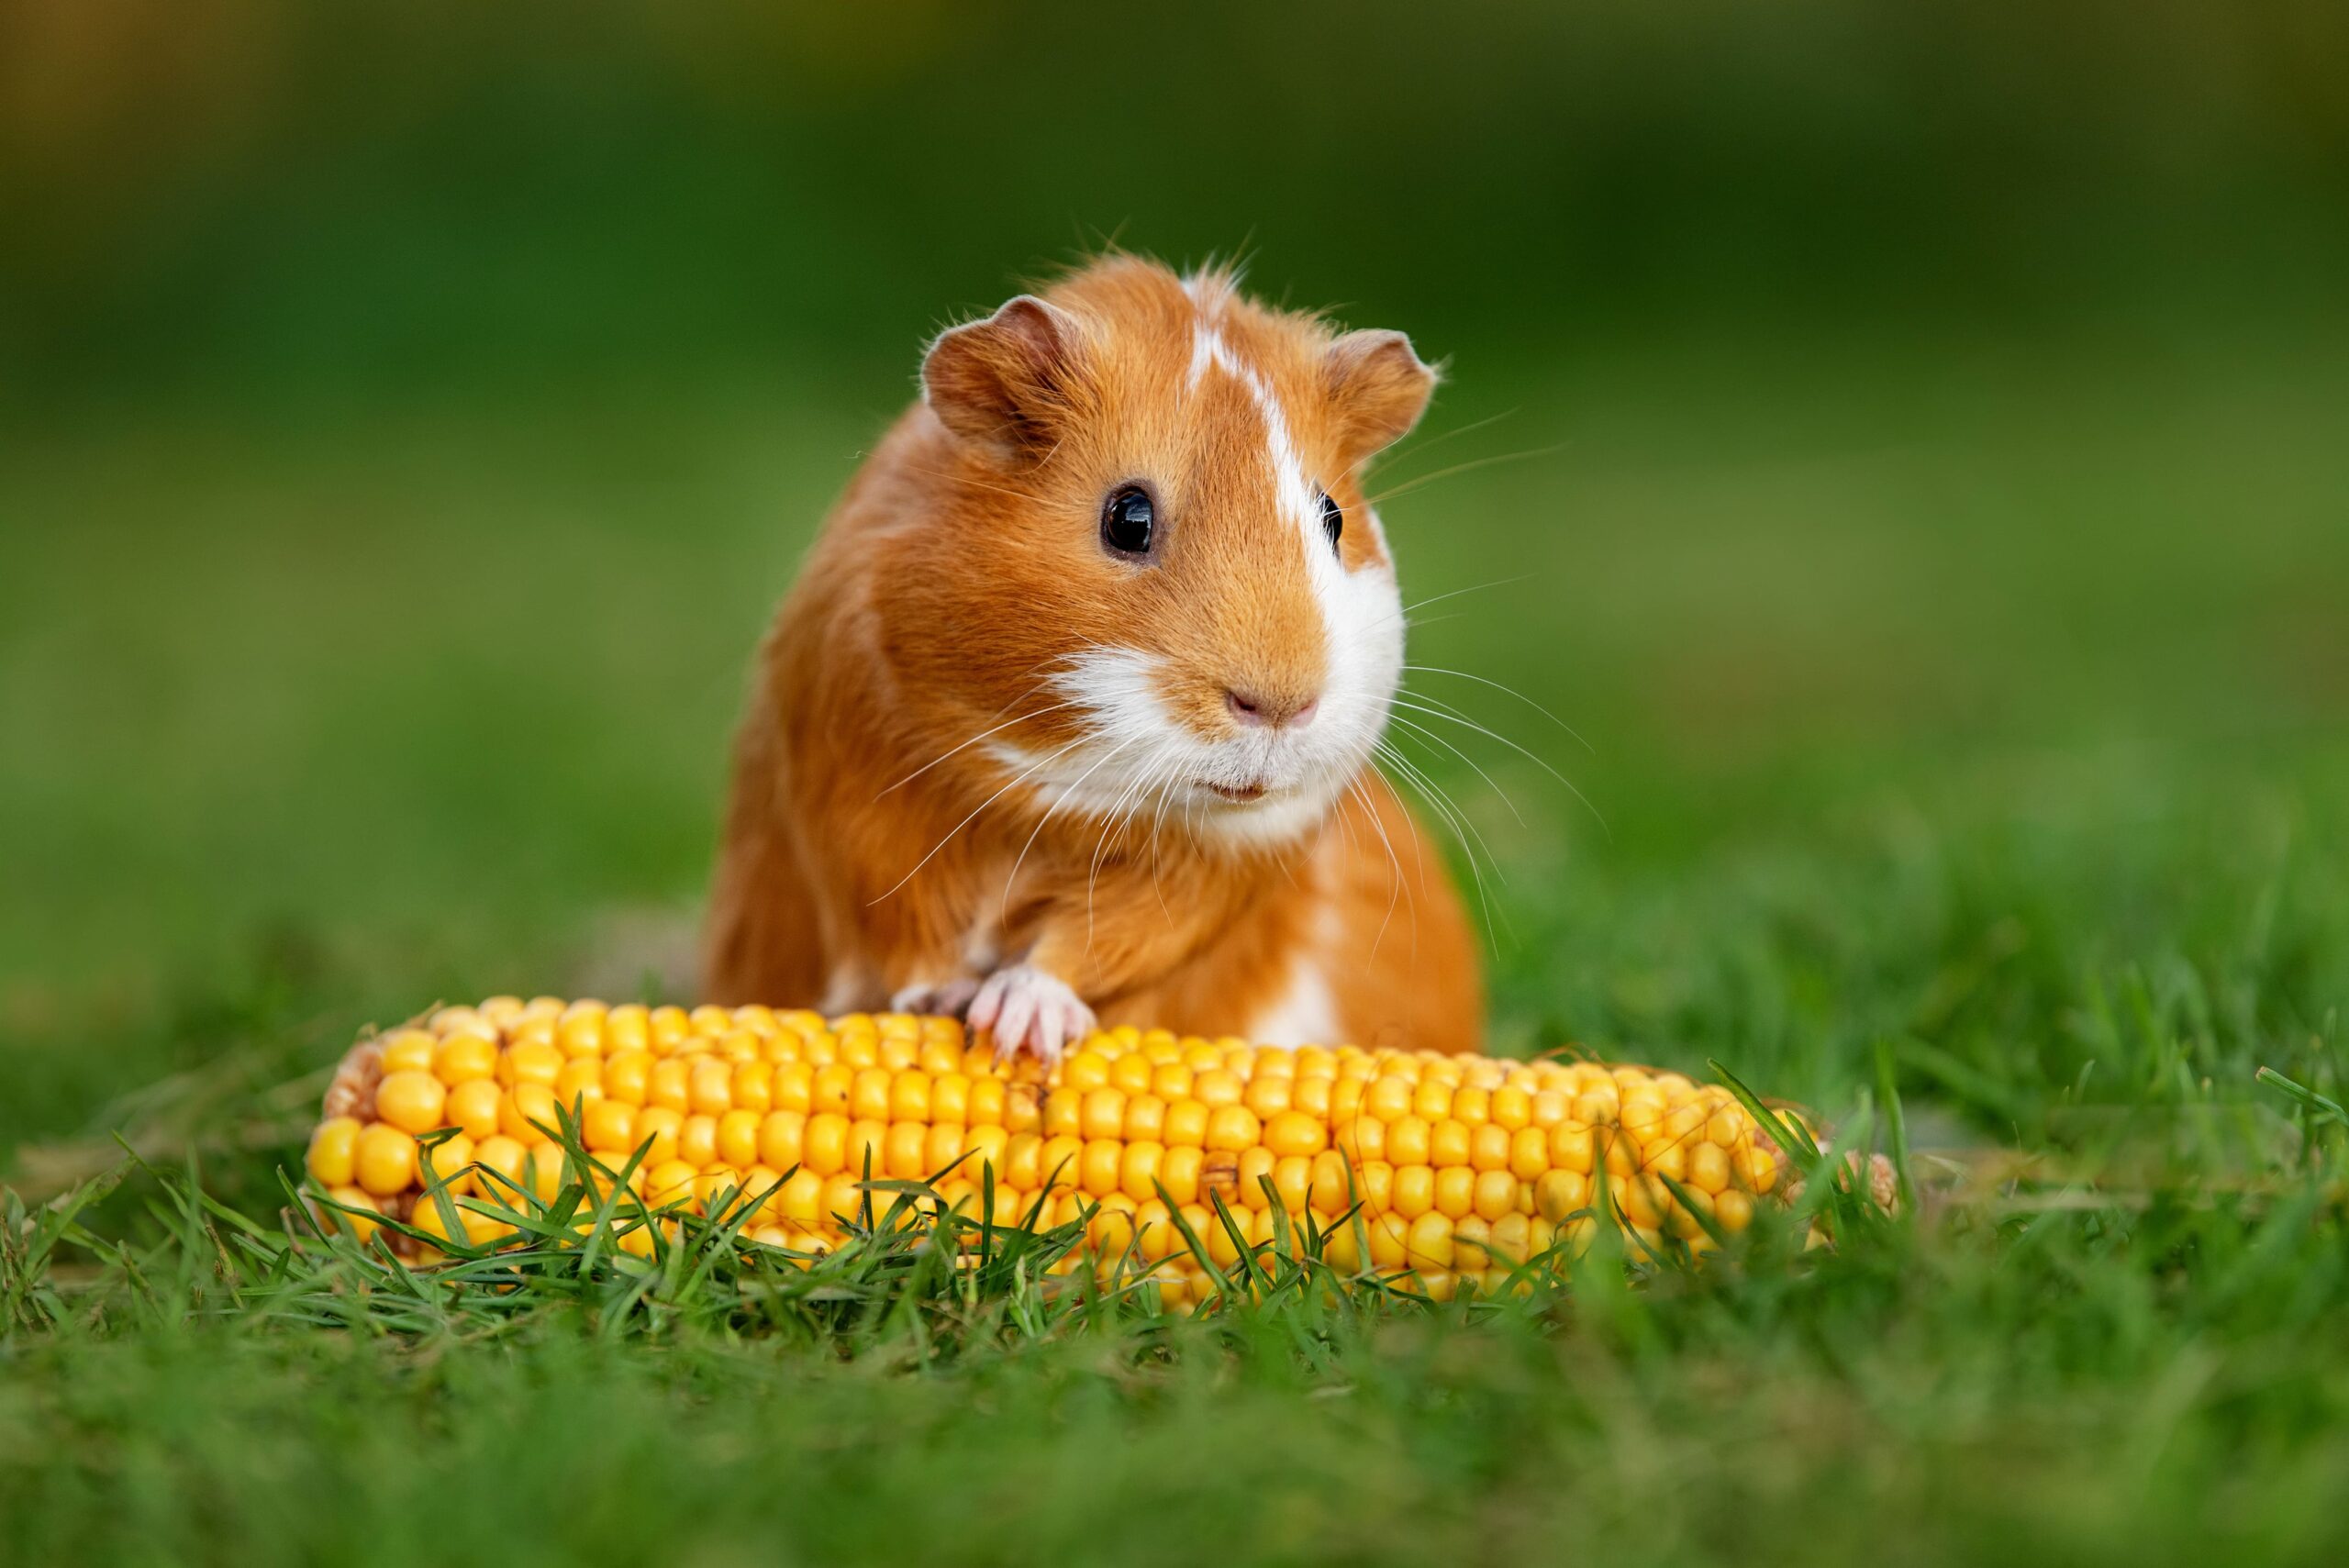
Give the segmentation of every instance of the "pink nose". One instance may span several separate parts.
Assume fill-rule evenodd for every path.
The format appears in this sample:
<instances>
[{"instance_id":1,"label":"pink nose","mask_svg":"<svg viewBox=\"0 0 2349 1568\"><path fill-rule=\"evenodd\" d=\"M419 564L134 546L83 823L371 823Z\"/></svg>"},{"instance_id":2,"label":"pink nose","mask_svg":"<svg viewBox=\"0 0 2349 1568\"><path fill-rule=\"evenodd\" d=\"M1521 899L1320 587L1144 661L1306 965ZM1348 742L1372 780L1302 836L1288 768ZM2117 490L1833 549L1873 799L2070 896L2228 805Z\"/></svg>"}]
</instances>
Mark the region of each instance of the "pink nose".
<instances>
[{"instance_id":1,"label":"pink nose","mask_svg":"<svg viewBox=\"0 0 2349 1568\"><path fill-rule=\"evenodd\" d=\"M1225 695L1228 709L1238 723L1246 727L1295 725L1301 727L1309 721L1318 707L1318 694L1304 696L1289 695L1277 696L1243 691L1238 688L1227 688Z\"/></svg>"}]
</instances>

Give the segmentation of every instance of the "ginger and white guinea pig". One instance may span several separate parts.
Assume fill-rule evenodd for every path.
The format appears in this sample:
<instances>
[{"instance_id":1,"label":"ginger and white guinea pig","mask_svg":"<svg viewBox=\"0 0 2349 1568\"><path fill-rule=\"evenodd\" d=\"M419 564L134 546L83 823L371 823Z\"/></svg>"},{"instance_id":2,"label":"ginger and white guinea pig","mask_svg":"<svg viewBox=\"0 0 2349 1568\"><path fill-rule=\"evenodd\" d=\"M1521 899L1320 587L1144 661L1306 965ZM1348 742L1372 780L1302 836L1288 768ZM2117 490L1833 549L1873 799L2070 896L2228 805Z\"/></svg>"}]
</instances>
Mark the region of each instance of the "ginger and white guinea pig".
<instances>
[{"instance_id":1,"label":"ginger and white guinea pig","mask_svg":"<svg viewBox=\"0 0 2349 1568\"><path fill-rule=\"evenodd\" d=\"M1182 276L1145 260L1112 255L934 340L922 368L923 394L865 461L829 519L763 644L738 746L707 933L707 991L718 1002L961 1012L1004 1048L1052 1057L1098 1020L1286 1044L1357 1042L1460 1051L1480 1044L1484 1008L1475 940L1439 855L1373 762L1402 673L1405 615L1383 529L1360 484L1367 462L1417 423L1436 379L1399 332L1348 331L1245 299L1224 272Z\"/></svg>"}]
</instances>

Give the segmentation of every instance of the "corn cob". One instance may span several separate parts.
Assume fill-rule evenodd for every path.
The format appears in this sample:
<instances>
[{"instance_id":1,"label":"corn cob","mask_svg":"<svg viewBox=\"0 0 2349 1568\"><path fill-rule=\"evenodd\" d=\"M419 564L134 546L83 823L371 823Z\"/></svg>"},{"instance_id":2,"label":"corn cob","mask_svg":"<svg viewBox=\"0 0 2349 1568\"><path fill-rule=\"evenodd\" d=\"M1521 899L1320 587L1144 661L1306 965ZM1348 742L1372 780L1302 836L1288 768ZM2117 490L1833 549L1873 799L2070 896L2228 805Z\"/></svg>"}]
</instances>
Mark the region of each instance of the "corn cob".
<instances>
[{"instance_id":1,"label":"corn cob","mask_svg":"<svg viewBox=\"0 0 2349 1568\"><path fill-rule=\"evenodd\" d=\"M622 1005L499 996L360 1042L337 1073L306 1157L309 1176L369 1234L368 1215L388 1215L444 1240L450 1205L419 1196L439 1181L472 1242L492 1197L516 1207L525 1191L551 1200L566 1177L557 1106L564 1107L607 1186L635 1159L627 1182L648 1208L708 1213L755 1201L749 1239L812 1254L841 1245L867 1177L934 1181L937 1200L975 1215L989 1180L997 1223L1087 1221L1092 1251L1150 1270L1173 1302L1197 1296L1210 1278L1174 1222L1178 1216L1220 1269L1236 1264L1241 1246L1272 1242L1280 1226L1318 1229L1331 1264L1403 1278L1433 1296L1506 1286L1515 1266L1617 1221L1652 1249L1677 1242L1699 1252L1752 1223L1756 1199L1784 1198L1792 1175L1787 1156L1729 1091L1667 1072L1565 1060L1523 1062L1348 1047L1273 1048L1123 1027L1094 1032L1049 1073L1030 1059L1004 1062L951 1018ZM650 1251L650 1231L637 1228L621 1243Z\"/></svg>"}]
</instances>

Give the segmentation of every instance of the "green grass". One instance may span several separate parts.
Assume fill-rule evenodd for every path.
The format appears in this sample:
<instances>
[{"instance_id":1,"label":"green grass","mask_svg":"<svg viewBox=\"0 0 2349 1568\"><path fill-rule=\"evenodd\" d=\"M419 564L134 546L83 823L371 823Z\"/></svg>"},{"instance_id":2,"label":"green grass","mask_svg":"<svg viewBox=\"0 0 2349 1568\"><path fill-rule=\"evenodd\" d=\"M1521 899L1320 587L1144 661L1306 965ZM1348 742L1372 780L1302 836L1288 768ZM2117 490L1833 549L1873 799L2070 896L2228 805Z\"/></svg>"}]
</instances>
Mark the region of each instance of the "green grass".
<instances>
[{"instance_id":1,"label":"green grass","mask_svg":"<svg viewBox=\"0 0 2349 1568\"><path fill-rule=\"evenodd\" d=\"M1485 840L1498 1047L1580 1042L1809 1099L1850 1129L1883 1129L1887 1066L1927 1195L1920 1213L1805 1256L1775 1240L1696 1273L1587 1267L1530 1304L1435 1309L1312 1289L1196 1322L998 1276L968 1288L873 1259L809 1287L722 1262L697 1284L549 1259L517 1289L371 1279L354 1258L288 1243L278 1211L317 1073L363 1023L498 989L638 991L691 926L743 658L821 506L878 417L789 384L543 395L406 412L172 404L34 418L4 437L0 576L28 612L0 624L0 1171L39 1207L77 1176L117 1165L121 1129L165 1177L133 1169L63 1232L28 1221L0 1249L0 1551L21 1562L2315 1562L2349 1552L2349 1128L2259 1068L2340 1103L2349 969L2349 456L2335 439L2349 333L2327 322L2145 344L1971 339L1640 342L1536 373L1461 364L1434 432L1517 411L1394 468L1397 478L1520 448L1563 450L1444 479L1386 507L1411 598L1474 588L1427 609L1414 659L1509 683L1590 738L1585 751L1527 706L1454 676L1415 677L1564 769L1595 812L1508 751L1461 731L1488 781L1438 748L1427 759Z\"/></svg>"}]
</instances>

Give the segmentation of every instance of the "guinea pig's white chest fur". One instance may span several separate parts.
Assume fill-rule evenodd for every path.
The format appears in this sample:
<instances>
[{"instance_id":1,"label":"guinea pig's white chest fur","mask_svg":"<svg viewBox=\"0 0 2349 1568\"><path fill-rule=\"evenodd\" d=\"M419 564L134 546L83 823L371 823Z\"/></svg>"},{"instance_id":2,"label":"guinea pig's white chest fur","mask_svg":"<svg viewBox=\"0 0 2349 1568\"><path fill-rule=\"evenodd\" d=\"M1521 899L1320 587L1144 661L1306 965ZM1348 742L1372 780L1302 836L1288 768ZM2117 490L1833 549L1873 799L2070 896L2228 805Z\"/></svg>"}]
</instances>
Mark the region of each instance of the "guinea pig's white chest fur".
<instances>
[{"instance_id":1,"label":"guinea pig's white chest fur","mask_svg":"<svg viewBox=\"0 0 2349 1568\"><path fill-rule=\"evenodd\" d=\"M1338 991L1331 979L1332 963L1345 939L1339 910L1333 902L1322 905L1310 940L1293 953L1281 988L1261 1005L1244 1033L1254 1042L1292 1048L1344 1040L1347 1035Z\"/></svg>"},{"instance_id":2,"label":"guinea pig's white chest fur","mask_svg":"<svg viewBox=\"0 0 2349 1568\"><path fill-rule=\"evenodd\" d=\"M1245 300L1222 273L1182 279L1149 262L1114 256L937 340L924 367L925 397L875 451L827 526L768 642L741 740L712 917L709 981L714 995L843 1006L961 1008L1000 1046L1053 1053L1100 1018L1294 1044L1352 1039L1469 1049L1481 1021L1475 958L1455 894L1374 762L1403 670L1404 617L1386 533L1359 481L1369 458L1415 422L1434 380L1397 333L1346 333Z\"/></svg>"}]
</instances>

